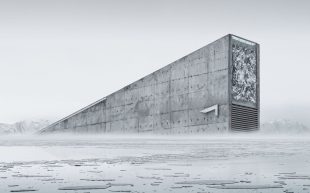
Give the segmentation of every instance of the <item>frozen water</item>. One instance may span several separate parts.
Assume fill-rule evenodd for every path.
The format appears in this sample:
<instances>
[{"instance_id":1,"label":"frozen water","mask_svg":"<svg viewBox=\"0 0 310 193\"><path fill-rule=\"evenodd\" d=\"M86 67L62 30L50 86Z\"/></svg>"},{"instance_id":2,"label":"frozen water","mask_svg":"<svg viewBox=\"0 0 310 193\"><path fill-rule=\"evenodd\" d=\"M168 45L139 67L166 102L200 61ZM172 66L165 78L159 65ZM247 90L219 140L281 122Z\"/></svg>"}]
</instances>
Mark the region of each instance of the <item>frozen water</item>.
<instances>
[{"instance_id":1,"label":"frozen water","mask_svg":"<svg viewBox=\"0 0 310 193\"><path fill-rule=\"evenodd\" d=\"M283 186L279 185L223 185L221 186L209 186L210 188L225 189L262 189L279 188L283 188Z\"/></svg>"},{"instance_id":2,"label":"frozen water","mask_svg":"<svg viewBox=\"0 0 310 193\"><path fill-rule=\"evenodd\" d=\"M109 185L92 185L90 186L71 186L58 188L58 190L87 190L102 189L106 189L110 187Z\"/></svg>"},{"instance_id":3,"label":"frozen water","mask_svg":"<svg viewBox=\"0 0 310 193\"><path fill-rule=\"evenodd\" d=\"M81 179L79 180L90 181L115 181L115 179L96 179L90 178L88 179Z\"/></svg>"},{"instance_id":4,"label":"frozen water","mask_svg":"<svg viewBox=\"0 0 310 193\"><path fill-rule=\"evenodd\" d=\"M216 193L223 192L236 193L259 192L263 193L292 192L310 192L310 138L292 138L284 137L280 138L228 137L211 137L189 138L179 137L175 138L159 137L90 137L59 137L35 136L31 138L10 138L0 139L0 193L36 191L41 193L78 192L185 192L211 192Z\"/></svg>"},{"instance_id":5,"label":"frozen water","mask_svg":"<svg viewBox=\"0 0 310 193\"><path fill-rule=\"evenodd\" d=\"M21 189L17 190L12 190L9 192L30 192L39 191L36 189Z\"/></svg>"},{"instance_id":6,"label":"frozen water","mask_svg":"<svg viewBox=\"0 0 310 193\"><path fill-rule=\"evenodd\" d=\"M238 183L238 181L228 180L193 180L195 181L190 181L178 182L175 184L189 184L204 185L220 185L231 184Z\"/></svg>"}]
</instances>

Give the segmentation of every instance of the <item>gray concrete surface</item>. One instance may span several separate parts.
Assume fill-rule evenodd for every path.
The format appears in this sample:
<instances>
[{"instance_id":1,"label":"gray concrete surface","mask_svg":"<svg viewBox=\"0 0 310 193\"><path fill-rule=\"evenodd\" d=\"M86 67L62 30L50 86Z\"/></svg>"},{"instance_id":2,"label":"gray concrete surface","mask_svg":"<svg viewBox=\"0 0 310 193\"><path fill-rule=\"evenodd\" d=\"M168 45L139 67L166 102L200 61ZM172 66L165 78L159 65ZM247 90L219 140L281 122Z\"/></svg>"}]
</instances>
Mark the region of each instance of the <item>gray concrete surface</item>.
<instances>
[{"instance_id":1,"label":"gray concrete surface","mask_svg":"<svg viewBox=\"0 0 310 193\"><path fill-rule=\"evenodd\" d=\"M209 132L224 132L229 130L230 113L229 78L229 48L230 34L222 38L215 41L170 64L119 90L91 105L41 130L41 133L62 132L115 133L149 133L172 134ZM199 111L216 104L219 104L219 115L216 117L214 112L204 114Z\"/></svg>"}]
</instances>

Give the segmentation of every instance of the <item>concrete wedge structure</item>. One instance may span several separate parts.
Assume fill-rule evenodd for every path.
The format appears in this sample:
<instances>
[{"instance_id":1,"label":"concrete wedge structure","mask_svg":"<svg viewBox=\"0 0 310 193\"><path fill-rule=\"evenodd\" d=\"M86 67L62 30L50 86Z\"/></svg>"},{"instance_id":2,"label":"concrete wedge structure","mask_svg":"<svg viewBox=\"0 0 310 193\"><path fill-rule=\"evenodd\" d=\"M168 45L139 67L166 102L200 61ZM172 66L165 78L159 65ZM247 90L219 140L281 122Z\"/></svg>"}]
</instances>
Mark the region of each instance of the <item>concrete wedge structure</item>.
<instances>
[{"instance_id":1,"label":"concrete wedge structure","mask_svg":"<svg viewBox=\"0 0 310 193\"><path fill-rule=\"evenodd\" d=\"M42 129L40 133L70 132L103 133L154 133L163 134L202 133L213 133L233 131L250 131L259 129L260 98L259 69L259 44L234 35L229 34L160 69L121 89L70 115Z\"/></svg>"}]
</instances>

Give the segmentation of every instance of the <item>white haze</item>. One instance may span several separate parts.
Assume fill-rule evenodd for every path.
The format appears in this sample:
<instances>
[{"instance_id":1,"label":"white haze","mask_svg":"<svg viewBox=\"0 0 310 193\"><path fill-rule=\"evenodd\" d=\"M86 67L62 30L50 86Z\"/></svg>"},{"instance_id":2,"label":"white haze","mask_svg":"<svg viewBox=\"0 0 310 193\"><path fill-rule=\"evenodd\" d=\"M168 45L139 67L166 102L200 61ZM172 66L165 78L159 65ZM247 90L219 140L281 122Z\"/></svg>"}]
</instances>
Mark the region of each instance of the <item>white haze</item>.
<instances>
[{"instance_id":1,"label":"white haze","mask_svg":"<svg viewBox=\"0 0 310 193\"><path fill-rule=\"evenodd\" d=\"M0 123L13 123L22 120L44 119L55 121L111 93L148 74L229 33L239 35L261 44L261 115L263 121L286 118L296 120L310 126L310 122L306 115L310 114L309 65L310 35L310 5L309 1L301 0L297 2L288 0L258 1L235 0L231 1L188 1L184 0L158 1L123 1L117 0L109 1L55 0L39 1L35 0L21 1L12 0L8 1L2 0L0 4L0 63L1 67L0 84L1 91L0 110Z\"/></svg>"}]
</instances>

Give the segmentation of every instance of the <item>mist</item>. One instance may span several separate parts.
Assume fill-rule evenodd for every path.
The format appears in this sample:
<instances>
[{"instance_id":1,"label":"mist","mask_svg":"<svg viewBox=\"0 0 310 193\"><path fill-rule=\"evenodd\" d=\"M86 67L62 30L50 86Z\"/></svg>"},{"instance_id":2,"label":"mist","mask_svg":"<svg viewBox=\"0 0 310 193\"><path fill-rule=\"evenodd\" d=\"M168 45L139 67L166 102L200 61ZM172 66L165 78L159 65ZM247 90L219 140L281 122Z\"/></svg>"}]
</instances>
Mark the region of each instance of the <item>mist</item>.
<instances>
[{"instance_id":1,"label":"mist","mask_svg":"<svg viewBox=\"0 0 310 193\"><path fill-rule=\"evenodd\" d=\"M119 0L48 0L44 1L32 0L23 1L13 0L0 0L0 136L0 192L25 192L58 193L74 191L82 192L209 192L220 193L226 191L231 193L248 192L274 193L283 192L310 192L310 118L309 60L310 40L310 1L268 0L257 1L235 0L231 1L171 0L144 1L140 0L123 1ZM177 60L227 34L234 34L260 44L260 129L252 132L236 132L232 131L212 133L199 132L189 135L171 135L147 133L76 133L62 132L51 134L40 134L41 129L84 107Z\"/></svg>"},{"instance_id":2,"label":"mist","mask_svg":"<svg viewBox=\"0 0 310 193\"><path fill-rule=\"evenodd\" d=\"M235 34L259 43L261 47L261 115L264 120L289 118L299 121L309 126L309 122L306 116L310 105L308 84L309 80L308 72L309 68L308 56L309 44L309 16L310 3L306 1L261 1L257 2L240 0L232 1L158 1L154 2L146 1L86 1L35 1L19 2L14 1L0 1L0 22L1 26L0 35L0 60L1 68L0 85L1 89L0 112L0 123L12 123L24 120L44 119L54 122L95 101L114 92L119 89L225 35L230 33Z\"/></svg>"}]
</instances>

